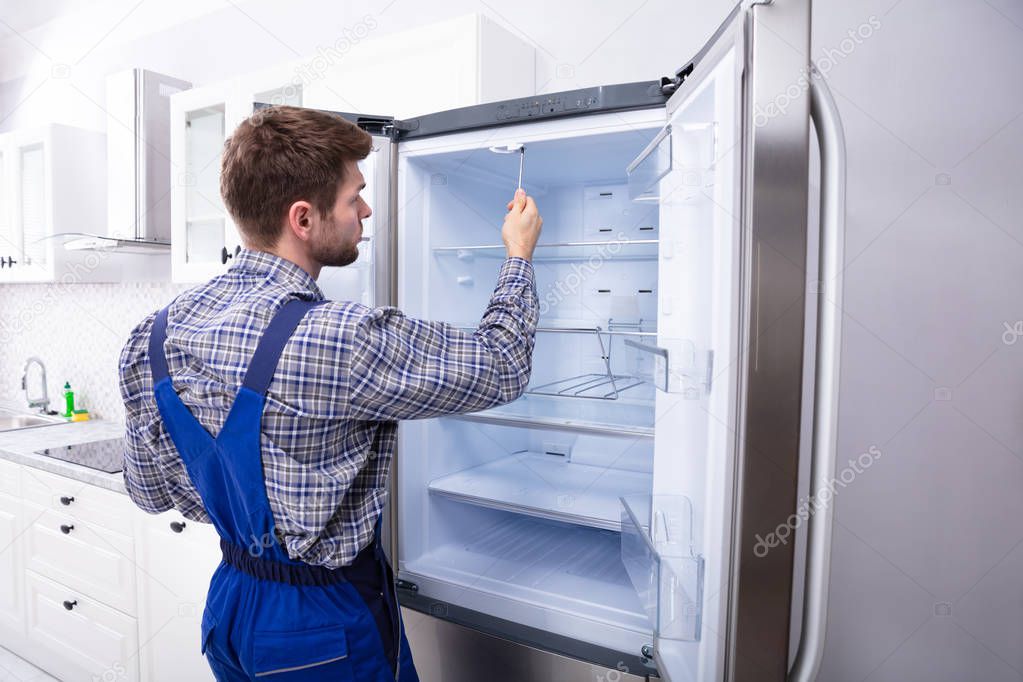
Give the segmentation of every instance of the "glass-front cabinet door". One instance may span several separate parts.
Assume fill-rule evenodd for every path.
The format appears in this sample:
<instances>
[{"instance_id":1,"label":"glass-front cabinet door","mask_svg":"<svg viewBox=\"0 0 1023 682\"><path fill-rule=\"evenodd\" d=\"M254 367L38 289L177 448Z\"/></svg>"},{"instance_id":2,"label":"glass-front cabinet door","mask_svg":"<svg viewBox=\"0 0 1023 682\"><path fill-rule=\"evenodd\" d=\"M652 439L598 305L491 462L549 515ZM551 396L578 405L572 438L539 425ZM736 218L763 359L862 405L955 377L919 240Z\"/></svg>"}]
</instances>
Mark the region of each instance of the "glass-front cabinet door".
<instances>
[{"instance_id":1,"label":"glass-front cabinet door","mask_svg":"<svg viewBox=\"0 0 1023 682\"><path fill-rule=\"evenodd\" d=\"M171 97L172 262L174 280L179 281L202 281L222 271L226 264L234 246L236 230L223 204L220 191L220 171L222 154L225 140L235 126L231 88L212 86L185 91Z\"/></svg>"},{"instance_id":2,"label":"glass-front cabinet door","mask_svg":"<svg viewBox=\"0 0 1023 682\"><path fill-rule=\"evenodd\" d=\"M303 87L294 63L290 63L241 77L226 82L185 91L171 96L172 226L172 255L174 281L202 281L221 273L229 266L242 244L238 231L221 199L220 174L223 145L238 125L252 114L254 102L302 106L303 102Z\"/></svg>"}]
</instances>

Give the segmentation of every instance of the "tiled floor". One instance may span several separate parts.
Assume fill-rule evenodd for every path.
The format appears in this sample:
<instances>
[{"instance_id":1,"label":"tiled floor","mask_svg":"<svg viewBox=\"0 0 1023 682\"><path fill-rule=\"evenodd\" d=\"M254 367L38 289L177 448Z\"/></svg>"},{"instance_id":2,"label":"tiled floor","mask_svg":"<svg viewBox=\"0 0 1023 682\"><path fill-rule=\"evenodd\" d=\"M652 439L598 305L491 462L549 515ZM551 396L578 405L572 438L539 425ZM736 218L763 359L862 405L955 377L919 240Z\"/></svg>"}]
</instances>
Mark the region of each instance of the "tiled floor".
<instances>
[{"instance_id":1,"label":"tiled floor","mask_svg":"<svg viewBox=\"0 0 1023 682\"><path fill-rule=\"evenodd\" d=\"M0 682L59 682L53 677L7 650L0 646Z\"/></svg>"}]
</instances>

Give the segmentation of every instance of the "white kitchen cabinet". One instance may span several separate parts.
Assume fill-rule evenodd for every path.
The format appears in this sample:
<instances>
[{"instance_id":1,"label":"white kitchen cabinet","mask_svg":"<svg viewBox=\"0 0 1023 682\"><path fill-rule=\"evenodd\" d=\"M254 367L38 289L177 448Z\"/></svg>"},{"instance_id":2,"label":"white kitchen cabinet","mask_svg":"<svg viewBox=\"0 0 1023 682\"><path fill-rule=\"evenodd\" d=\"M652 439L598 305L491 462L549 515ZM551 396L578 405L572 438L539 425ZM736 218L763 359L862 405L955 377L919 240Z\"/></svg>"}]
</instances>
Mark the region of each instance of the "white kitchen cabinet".
<instances>
[{"instance_id":1,"label":"white kitchen cabinet","mask_svg":"<svg viewBox=\"0 0 1023 682\"><path fill-rule=\"evenodd\" d=\"M25 512L27 518L24 539L25 566L29 570L56 581L78 592L94 598L129 615L136 614L136 595L135 585L136 571L133 538L76 516L71 512L48 511L26 501Z\"/></svg>"},{"instance_id":2,"label":"white kitchen cabinet","mask_svg":"<svg viewBox=\"0 0 1023 682\"><path fill-rule=\"evenodd\" d=\"M221 253L228 243L236 242L236 230L222 202L219 185L221 157L226 134L234 127L236 114L230 85L190 89L171 97L171 174L172 276L177 281L196 281L209 278L222 271Z\"/></svg>"},{"instance_id":3,"label":"white kitchen cabinet","mask_svg":"<svg viewBox=\"0 0 1023 682\"><path fill-rule=\"evenodd\" d=\"M142 519L139 528L137 551L139 574L138 587L140 652L142 679L146 682L168 682L213 680L210 668L200 652L200 625L210 579L220 560L221 554L218 535L212 526L184 519L176 510Z\"/></svg>"},{"instance_id":4,"label":"white kitchen cabinet","mask_svg":"<svg viewBox=\"0 0 1023 682\"><path fill-rule=\"evenodd\" d=\"M405 116L535 93L535 50L487 18L475 14L384 36L372 35L375 26L365 25L366 38L342 41L306 58L291 61L274 68L175 94L171 98L172 223L172 276L175 282L202 282L226 270L242 241L219 196L219 173L223 144L238 124L252 113L252 103L288 104L368 115ZM335 276L346 281L342 289L363 290L368 271ZM323 276L329 281L337 274L325 272ZM372 173L365 172L368 182L375 182Z\"/></svg>"},{"instance_id":5,"label":"white kitchen cabinet","mask_svg":"<svg viewBox=\"0 0 1023 682\"><path fill-rule=\"evenodd\" d=\"M175 510L152 516L136 508L126 495L45 471L0 459L0 644L62 680L110 679L147 682L214 679L199 648L200 626L209 582L221 556L218 535L212 526L186 520Z\"/></svg>"},{"instance_id":6,"label":"white kitchen cabinet","mask_svg":"<svg viewBox=\"0 0 1023 682\"><path fill-rule=\"evenodd\" d=\"M65 682L90 681L95 679L138 680L138 666L135 653L138 648L138 631L136 619L62 584L26 570L28 636L37 651L45 651L44 660L35 659L34 663Z\"/></svg>"},{"instance_id":7,"label":"white kitchen cabinet","mask_svg":"<svg viewBox=\"0 0 1023 682\"><path fill-rule=\"evenodd\" d=\"M305 86L305 106L373 115L383 115L403 118L481 103L535 94L535 49L483 15L469 14L418 28L382 36L369 35L365 40L345 42L346 50L325 51L322 59L309 61L300 72Z\"/></svg>"},{"instance_id":8,"label":"white kitchen cabinet","mask_svg":"<svg viewBox=\"0 0 1023 682\"><path fill-rule=\"evenodd\" d=\"M253 101L302 105L301 84L291 84L295 72L289 67L276 67L229 81L184 91L171 97L171 166L172 277L177 282L204 281L226 270L241 243L237 229L223 203L220 191L220 169L224 143L237 126L251 114Z\"/></svg>"},{"instance_id":9,"label":"white kitchen cabinet","mask_svg":"<svg viewBox=\"0 0 1023 682\"><path fill-rule=\"evenodd\" d=\"M23 569L22 544L19 540L23 524L23 514L21 502L19 472L18 465L5 461L0 461L0 633L24 635L24 611L22 599L23 589Z\"/></svg>"},{"instance_id":10,"label":"white kitchen cabinet","mask_svg":"<svg viewBox=\"0 0 1023 682\"><path fill-rule=\"evenodd\" d=\"M60 125L52 124L37 128L14 131L0 136L0 282L61 282L104 281L111 267L106 258L94 254L64 251L62 233L101 233L106 231L105 137L102 133Z\"/></svg>"}]
</instances>

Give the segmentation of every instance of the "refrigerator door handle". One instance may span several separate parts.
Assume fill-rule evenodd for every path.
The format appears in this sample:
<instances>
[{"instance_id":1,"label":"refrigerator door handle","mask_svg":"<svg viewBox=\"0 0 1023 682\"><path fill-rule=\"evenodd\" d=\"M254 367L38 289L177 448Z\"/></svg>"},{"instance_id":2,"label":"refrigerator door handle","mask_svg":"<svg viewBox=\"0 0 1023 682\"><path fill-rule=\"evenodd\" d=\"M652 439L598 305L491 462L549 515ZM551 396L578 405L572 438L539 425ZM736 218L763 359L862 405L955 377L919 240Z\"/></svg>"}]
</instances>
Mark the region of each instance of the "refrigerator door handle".
<instances>
[{"instance_id":1,"label":"refrigerator door handle","mask_svg":"<svg viewBox=\"0 0 1023 682\"><path fill-rule=\"evenodd\" d=\"M846 183L846 152L843 128L835 101L821 73L811 64L811 116L819 143L821 172L820 199L819 288L817 295L817 340L810 494L813 499L834 480L836 464L842 309L842 271L844 255ZM833 524L833 503L817 505L808 522L808 538L801 634L798 650L788 677L791 682L813 682L819 672L825 641Z\"/></svg>"}]
</instances>

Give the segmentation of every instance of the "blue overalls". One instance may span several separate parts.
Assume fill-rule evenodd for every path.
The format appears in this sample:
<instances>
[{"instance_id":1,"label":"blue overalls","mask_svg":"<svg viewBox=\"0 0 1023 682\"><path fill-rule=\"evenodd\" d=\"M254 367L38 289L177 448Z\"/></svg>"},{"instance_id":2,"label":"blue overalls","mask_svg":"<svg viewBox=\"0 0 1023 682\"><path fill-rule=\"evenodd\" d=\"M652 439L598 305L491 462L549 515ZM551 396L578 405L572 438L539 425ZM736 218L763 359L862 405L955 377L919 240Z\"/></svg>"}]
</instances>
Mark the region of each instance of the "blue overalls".
<instances>
[{"instance_id":1,"label":"blue overalls","mask_svg":"<svg viewBox=\"0 0 1023 682\"><path fill-rule=\"evenodd\" d=\"M418 682L393 590L393 576L379 541L379 519L373 543L361 551L351 565L335 570L292 560L275 536L274 520L266 493L261 456L261 422L265 396L283 348L307 310L325 301L289 301L278 311L261 338L219 436L212 437L178 397L171 383L164 352L168 307L159 312L154 321L148 348L156 402L165 426L221 539L223 558L211 580L201 628L201 648L218 680L316 681L335 680Z\"/></svg>"}]
</instances>

